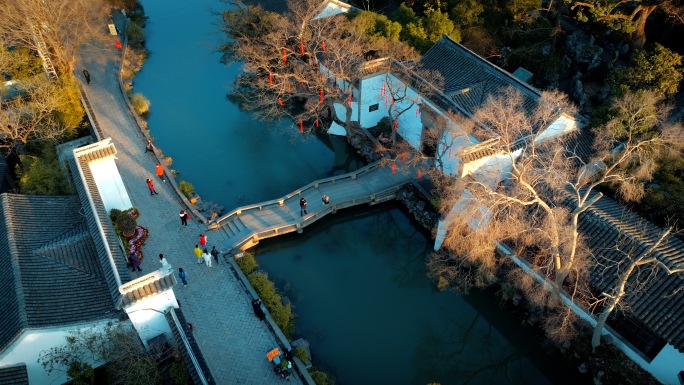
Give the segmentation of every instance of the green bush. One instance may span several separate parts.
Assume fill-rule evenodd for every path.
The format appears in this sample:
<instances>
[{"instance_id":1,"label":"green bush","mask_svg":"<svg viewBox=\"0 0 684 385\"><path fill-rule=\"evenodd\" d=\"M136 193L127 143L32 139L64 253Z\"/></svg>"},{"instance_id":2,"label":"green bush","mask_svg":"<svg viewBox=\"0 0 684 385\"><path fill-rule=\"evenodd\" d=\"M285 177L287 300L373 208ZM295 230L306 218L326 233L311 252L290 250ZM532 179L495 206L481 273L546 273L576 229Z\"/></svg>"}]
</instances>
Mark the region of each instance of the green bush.
<instances>
[{"instance_id":1,"label":"green bush","mask_svg":"<svg viewBox=\"0 0 684 385\"><path fill-rule=\"evenodd\" d=\"M254 272L247 276L250 282L259 295L262 301L269 311L274 320L278 326L288 338L291 336L294 330L293 316L290 305L283 305L281 296L277 293L274 285L265 274Z\"/></svg>"},{"instance_id":2,"label":"green bush","mask_svg":"<svg viewBox=\"0 0 684 385\"><path fill-rule=\"evenodd\" d=\"M246 276L249 276L253 272L258 269L258 265L255 259L253 254L249 253L245 253L243 257L236 259L237 264Z\"/></svg>"},{"instance_id":3,"label":"green bush","mask_svg":"<svg viewBox=\"0 0 684 385\"><path fill-rule=\"evenodd\" d=\"M19 181L19 189L22 194L33 195L66 195L71 193L72 189L65 176L59 164L53 148L46 144L40 150L40 155L19 155L20 163L16 166L16 170Z\"/></svg>"},{"instance_id":4,"label":"green bush","mask_svg":"<svg viewBox=\"0 0 684 385\"><path fill-rule=\"evenodd\" d=\"M187 197L189 198L193 196L195 191L194 186L189 182L183 180L179 182L178 187L181 192Z\"/></svg>"},{"instance_id":5,"label":"green bush","mask_svg":"<svg viewBox=\"0 0 684 385\"><path fill-rule=\"evenodd\" d=\"M144 115L149 112L149 109L151 104L148 99L147 99L140 93L136 93L131 96L131 103L136 112L140 115Z\"/></svg>"},{"instance_id":6,"label":"green bush","mask_svg":"<svg viewBox=\"0 0 684 385\"><path fill-rule=\"evenodd\" d=\"M117 216L118 217L121 213L122 211L116 208L110 210L109 216L112 223L116 223Z\"/></svg>"},{"instance_id":7,"label":"green bush","mask_svg":"<svg viewBox=\"0 0 684 385\"><path fill-rule=\"evenodd\" d=\"M326 373L317 369L312 367L313 368L309 369L309 373L314 381L317 385L334 385L335 383L334 379L333 379Z\"/></svg>"},{"instance_id":8,"label":"green bush","mask_svg":"<svg viewBox=\"0 0 684 385\"><path fill-rule=\"evenodd\" d=\"M169 370L169 375L175 385L180 385L193 384L191 377L187 369L180 359L172 364Z\"/></svg>"},{"instance_id":9,"label":"green bush","mask_svg":"<svg viewBox=\"0 0 684 385\"><path fill-rule=\"evenodd\" d=\"M305 348L301 346L297 346L294 350L294 355L298 358L303 362L305 363L310 361L310 358Z\"/></svg>"},{"instance_id":10,"label":"green bush","mask_svg":"<svg viewBox=\"0 0 684 385\"><path fill-rule=\"evenodd\" d=\"M122 212L117 216L115 224L117 228L122 234L129 233L135 230L137 224L135 218L127 212Z\"/></svg>"},{"instance_id":11,"label":"green bush","mask_svg":"<svg viewBox=\"0 0 684 385\"><path fill-rule=\"evenodd\" d=\"M129 21L126 27L126 36L127 34L129 44L133 46L142 46L145 40L144 32L142 27L134 21Z\"/></svg>"}]
</instances>

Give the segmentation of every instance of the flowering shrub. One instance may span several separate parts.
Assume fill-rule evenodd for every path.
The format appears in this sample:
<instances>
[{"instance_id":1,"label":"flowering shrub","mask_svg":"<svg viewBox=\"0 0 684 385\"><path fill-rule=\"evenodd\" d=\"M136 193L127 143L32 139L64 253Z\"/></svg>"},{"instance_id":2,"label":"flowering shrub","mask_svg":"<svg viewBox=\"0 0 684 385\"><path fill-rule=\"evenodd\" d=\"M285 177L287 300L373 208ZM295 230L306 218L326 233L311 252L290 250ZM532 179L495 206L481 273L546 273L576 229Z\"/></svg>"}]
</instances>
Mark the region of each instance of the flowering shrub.
<instances>
[{"instance_id":1,"label":"flowering shrub","mask_svg":"<svg viewBox=\"0 0 684 385\"><path fill-rule=\"evenodd\" d=\"M134 235L128 238L128 251L129 255L134 255L138 258L142 260L143 257L142 246L147 239L149 234L149 230L143 226L137 225L135 229Z\"/></svg>"}]
</instances>

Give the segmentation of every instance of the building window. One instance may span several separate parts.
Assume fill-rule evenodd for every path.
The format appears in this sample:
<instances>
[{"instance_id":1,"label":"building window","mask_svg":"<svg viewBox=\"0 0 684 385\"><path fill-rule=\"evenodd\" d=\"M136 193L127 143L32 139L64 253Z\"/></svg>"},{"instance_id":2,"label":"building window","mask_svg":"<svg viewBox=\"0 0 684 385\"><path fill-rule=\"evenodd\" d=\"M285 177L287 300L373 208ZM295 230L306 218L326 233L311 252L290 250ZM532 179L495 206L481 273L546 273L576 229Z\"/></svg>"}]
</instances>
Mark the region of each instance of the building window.
<instances>
[{"instance_id":1,"label":"building window","mask_svg":"<svg viewBox=\"0 0 684 385\"><path fill-rule=\"evenodd\" d=\"M379 106L379 105L377 102L376 104L369 106L369 112L372 112L378 110Z\"/></svg>"}]
</instances>

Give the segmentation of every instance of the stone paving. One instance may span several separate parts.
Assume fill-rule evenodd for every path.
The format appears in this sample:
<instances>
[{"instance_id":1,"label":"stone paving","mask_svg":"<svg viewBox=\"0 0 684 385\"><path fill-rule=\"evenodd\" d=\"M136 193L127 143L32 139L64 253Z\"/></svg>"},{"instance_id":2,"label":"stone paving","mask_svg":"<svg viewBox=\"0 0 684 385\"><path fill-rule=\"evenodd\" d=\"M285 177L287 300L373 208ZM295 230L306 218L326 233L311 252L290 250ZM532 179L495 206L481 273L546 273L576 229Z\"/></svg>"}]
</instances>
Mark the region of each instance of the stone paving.
<instances>
[{"instance_id":1,"label":"stone paving","mask_svg":"<svg viewBox=\"0 0 684 385\"><path fill-rule=\"evenodd\" d=\"M174 290L186 318L194 327L193 333L217 384L267 384L282 381L273 372L265 354L277 345L276 339L263 322L253 314L248 294L233 273L225 259L210 267L197 264L193 251L200 233L206 232L206 226L192 219L186 227L181 226L178 214L183 204L170 185L159 180L154 173L156 158L145 150L145 139L128 109L119 85L119 69L121 53L115 46L116 37L108 36L105 40L84 46L81 51L81 61L76 70L86 90L86 94L93 107L96 118L105 137L111 137L118 151L116 163L132 203L140 212L138 223L148 228L150 235L143 249L142 273L133 273L134 278L160 268L158 254L162 252L173 268L183 267L187 272L189 285L185 287L179 283ZM214 244L220 249L225 239L222 231L207 232L209 250ZM145 182L148 177L153 178L158 195L151 196ZM80 72L85 68L91 73L91 83L87 86ZM293 375L288 382L296 384L302 381Z\"/></svg>"}]
</instances>

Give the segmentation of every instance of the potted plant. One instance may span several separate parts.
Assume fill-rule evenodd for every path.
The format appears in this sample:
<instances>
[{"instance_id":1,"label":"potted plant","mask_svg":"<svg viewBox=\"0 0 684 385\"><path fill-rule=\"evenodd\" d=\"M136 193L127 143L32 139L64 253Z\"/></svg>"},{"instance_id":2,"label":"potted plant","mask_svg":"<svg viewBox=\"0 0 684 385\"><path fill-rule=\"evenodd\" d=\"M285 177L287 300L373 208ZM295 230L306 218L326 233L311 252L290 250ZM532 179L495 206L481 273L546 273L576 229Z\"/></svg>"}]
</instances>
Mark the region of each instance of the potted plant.
<instances>
[{"instance_id":1,"label":"potted plant","mask_svg":"<svg viewBox=\"0 0 684 385\"><path fill-rule=\"evenodd\" d=\"M116 219L116 226L123 235L128 238L134 235L137 223L135 219L132 215L127 212L121 212Z\"/></svg>"}]
</instances>

